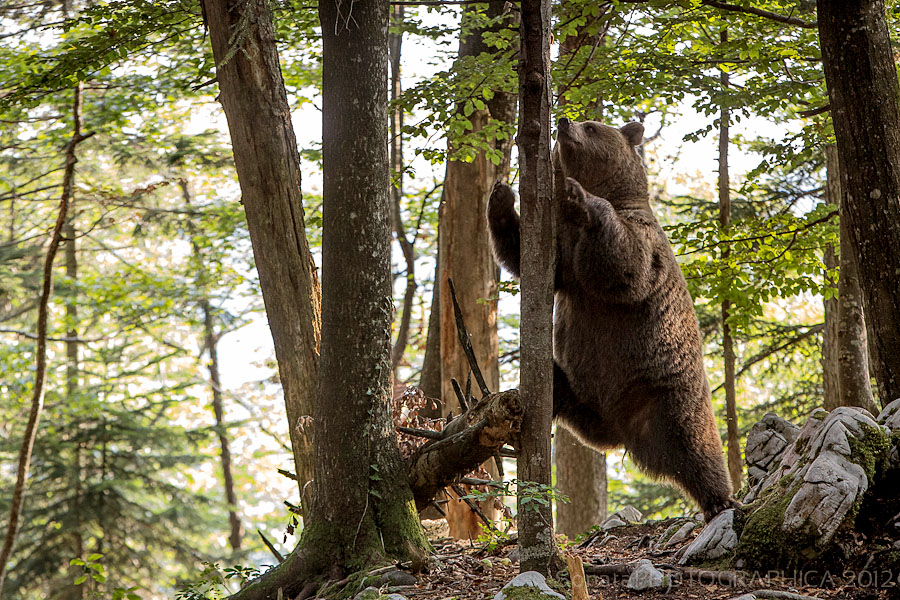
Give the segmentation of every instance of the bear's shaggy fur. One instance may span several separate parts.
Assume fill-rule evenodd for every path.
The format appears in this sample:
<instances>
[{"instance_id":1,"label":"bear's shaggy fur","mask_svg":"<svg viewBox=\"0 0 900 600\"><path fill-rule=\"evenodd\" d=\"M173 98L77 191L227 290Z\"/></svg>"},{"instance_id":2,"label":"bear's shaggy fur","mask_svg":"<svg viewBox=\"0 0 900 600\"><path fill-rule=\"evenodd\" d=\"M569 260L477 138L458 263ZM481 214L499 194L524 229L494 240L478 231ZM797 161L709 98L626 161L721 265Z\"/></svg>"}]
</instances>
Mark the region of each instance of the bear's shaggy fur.
<instances>
[{"instance_id":1,"label":"bear's shaggy fur","mask_svg":"<svg viewBox=\"0 0 900 600\"><path fill-rule=\"evenodd\" d=\"M600 450L625 446L638 465L649 474L675 482L700 504L707 520L725 508L734 505L704 368L698 323L687 287L667 238L650 209L646 173L635 148L642 141L643 125L634 122L617 129L592 121L578 123L560 120L554 162L557 177L565 177L565 186L557 185L558 251L554 329L554 415L586 443ZM495 256L503 266L519 277L519 218L514 209L514 192L505 184L496 184L488 205L488 219Z\"/></svg>"}]
</instances>

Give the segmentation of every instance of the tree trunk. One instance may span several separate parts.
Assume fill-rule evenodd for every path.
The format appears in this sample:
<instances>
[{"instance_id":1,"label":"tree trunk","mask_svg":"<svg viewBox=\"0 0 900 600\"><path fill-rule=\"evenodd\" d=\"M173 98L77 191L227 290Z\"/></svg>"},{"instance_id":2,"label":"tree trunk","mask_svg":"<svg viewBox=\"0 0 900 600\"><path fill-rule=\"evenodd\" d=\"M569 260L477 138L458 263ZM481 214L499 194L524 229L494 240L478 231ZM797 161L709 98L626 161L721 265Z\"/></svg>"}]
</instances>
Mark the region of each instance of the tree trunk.
<instances>
[{"instance_id":1,"label":"tree trunk","mask_svg":"<svg viewBox=\"0 0 900 600\"><path fill-rule=\"evenodd\" d=\"M337 567L366 563L384 555L407 558L426 547L392 425L390 353L392 302L389 181L387 87L388 4L374 1L353 2L325 0L318 5L323 34L323 276L322 349L314 427L316 443L315 482L312 522L304 529L304 539L318 540Z\"/></svg>"},{"instance_id":2,"label":"tree trunk","mask_svg":"<svg viewBox=\"0 0 900 600\"><path fill-rule=\"evenodd\" d=\"M57 219L49 243L43 267L42 287L38 303L38 314L36 330L35 373L28 417L17 461L16 481L11 494L9 518L3 544L0 548L0 598L6 574L6 568L15 543L24 504L26 487L33 447L43 406L47 351L46 347L49 311L49 301L52 291L52 275L54 262L66 223L69 202L73 194L75 165L77 161L76 146L91 136L93 132L82 134L82 91L80 82L74 90L72 108L73 124L71 137L65 149L65 161L61 195Z\"/></svg>"},{"instance_id":3,"label":"tree trunk","mask_svg":"<svg viewBox=\"0 0 900 600\"><path fill-rule=\"evenodd\" d=\"M427 397L441 399L441 333L440 284L441 263L440 252L440 225L438 231L438 248L435 260L434 279L433 283L424 358L418 386ZM435 418L441 416L440 406L435 412L429 406L427 411L422 415L431 418Z\"/></svg>"},{"instance_id":4,"label":"tree trunk","mask_svg":"<svg viewBox=\"0 0 900 600\"><path fill-rule=\"evenodd\" d=\"M204 298L201 302L201 306L204 316L204 333L206 349L209 355L209 365L210 385L212 393L212 403L216 424L216 430L220 446L220 456L223 474L223 482L229 517L229 535L228 540L233 552L240 550L242 537L242 525L237 510L238 504L232 471L231 456L225 419L217 352L218 336L215 331L212 312L209 301Z\"/></svg>"},{"instance_id":5,"label":"tree trunk","mask_svg":"<svg viewBox=\"0 0 900 600\"><path fill-rule=\"evenodd\" d=\"M570 501L557 503L557 532L562 533L572 539L605 520L607 516L607 481L606 454L599 452L584 444L565 427L557 426L554 436L554 456L556 467L557 489L568 497Z\"/></svg>"},{"instance_id":6,"label":"tree trunk","mask_svg":"<svg viewBox=\"0 0 900 600\"><path fill-rule=\"evenodd\" d=\"M723 335L722 340L724 364L724 386L726 398L727 452L728 469L731 479L732 489L737 490L741 488L742 464L736 402L735 356L733 346L733 340L728 319L730 311L730 301L726 298L721 301L722 327ZM729 127L730 111L727 105L723 103L720 109L718 194L719 198L719 221L722 229L727 230L731 222L730 179L728 165L728 149L730 141ZM729 84L729 74L723 71L720 75L723 93L727 91ZM720 42L724 44L728 41L727 30L722 30L720 34ZM723 260L727 260L729 255L727 244L722 251Z\"/></svg>"},{"instance_id":7,"label":"tree trunk","mask_svg":"<svg viewBox=\"0 0 900 600\"><path fill-rule=\"evenodd\" d=\"M441 206L439 214L440 310L441 397L444 403L444 413L460 414L461 410L451 384L453 377L464 385L470 368L458 338L448 281L452 279L477 359L489 389L497 391L499 383L497 317L498 269L493 258L485 216L488 198L495 181L508 178L511 140L506 139L495 143L504 156L499 165L494 165L482 151L470 162L448 159ZM459 539L475 538L481 533L481 521L466 504L453 499L446 507L450 535ZM496 92L494 98L487 103L487 110L475 111L469 116L474 132L479 132L489 119L512 122L515 116L516 97L510 93ZM460 40L459 57L477 56L489 50L483 39L485 29L476 29ZM504 0L492 0L488 5L488 17L503 15ZM481 502L481 509L491 520L497 515L492 501ZM494 479L499 476L496 466L491 461L484 466ZM466 9L463 14L463 30L475 9ZM451 153L454 145L452 138L449 143Z\"/></svg>"},{"instance_id":8,"label":"tree trunk","mask_svg":"<svg viewBox=\"0 0 900 600\"><path fill-rule=\"evenodd\" d=\"M416 251L413 244L407 237L401 211L401 203L403 194L402 181L404 164L402 139L403 109L395 103L399 98L401 91L400 61L402 44L402 31L389 34L389 42L391 73L391 83L390 98L392 102L390 136L390 155L391 167L395 181L391 188L391 200L393 228L405 260L407 284L401 309L401 318L397 330L397 335L391 357L391 368L397 380L397 370L407 346L413 303L417 287L415 276ZM404 16L404 6L391 6L393 22L397 24L402 23Z\"/></svg>"},{"instance_id":9,"label":"tree trunk","mask_svg":"<svg viewBox=\"0 0 900 600\"><path fill-rule=\"evenodd\" d=\"M269 571L234 596L238 599L296 597L312 579L341 580L346 573L386 559L423 559L426 546L392 424L390 370L392 303L387 90L388 3L372 1L324 0L318 7L323 37L323 268L322 342L313 425L315 442L314 480L299 546L275 569ZM231 17L241 23L241 9L252 8L258 48L244 48L230 59L228 66L244 53L274 56L275 48L266 0L247 3L238 2ZM275 264L295 249L253 238L256 254ZM284 305L266 302L268 316L288 321ZM271 113L271 102L280 107L285 93L279 80L279 91L259 107ZM234 133L246 129L242 118L236 118ZM296 173L283 172L289 183L296 185ZM264 206L247 207L248 221L252 210L264 210ZM285 111L283 125L290 128ZM256 115L242 115L252 121Z\"/></svg>"},{"instance_id":10,"label":"tree trunk","mask_svg":"<svg viewBox=\"0 0 900 600\"><path fill-rule=\"evenodd\" d=\"M859 406L877 415L878 411L872 393L868 365L867 338L856 262L847 227L847 220L842 217L840 221L840 255L838 289L838 297L829 301L833 303L831 325L834 330L834 348L829 355L833 374L826 373L826 384L825 407L829 411L839 406ZM843 202L837 147L830 145L825 148L827 179L826 194L828 201L842 210ZM833 249L829 248L826 252L826 266L829 260L828 250L832 250L830 260L834 262L830 269L837 265ZM829 311L826 303L826 340L829 334ZM831 398L829 386L835 397Z\"/></svg>"},{"instance_id":11,"label":"tree trunk","mask_svg":"<svg viewBox=\"0 0 900 600\"><path fill-rule=\"evenodd\" d=\"M310 437L300 427L301 417L312 414L317 376L319 337L320 286L306 237L300 186L299 156L279 64L271 16L265 0L203 0L217 72L220 95L231 135L235 162L267 315L273 339L282 384L296 471L301 494L306 483L312 478Z\"/></svg>"},{"instance_id":12,"label":"tree trunk","mask_svg":"<svg viewBox=\"0 0 900 600\"><path fill-rule=\"evenodd\" d=\"M553 383L552 340L556 228L555 207L552 201L554 188L550 154L550 109L551 95L550 62L550 0L522 0L521 47L518 69L521 112L517 139L520 159L521 256L521 327L520 389L525 410L518 450L518 525L521 554L520 571L535 570L547 575L558 559L553 534L551 503L542 504L528 500L533 493L544 494L551 483L550 441Z\"/></svg>"},{"instance_id":13,"label":"tree trunk","mask_svg":"<svg viewBox=\"0 0 900 600\"><path fill-rule=\"evenodd\" d=\"M819 34L843 181L846 185L842 215L857 262L870 343L874 346L874 373L882 406L900 397L900 301L897 291L900 271L900 157L900 108L896 68L882 0L818 0L817 5Z\"/></svg>"},{"instance_id":14,"label":"tree trunk","mask_svg":"<svg viewBox=\"0 0 900 600\"><path fill-rule=\"evenodd\" d=\"M197 277L196 286L200 299L199 306L203 314L204 322L204 347L209 356L208 369L213 412L216 424L215 428L220 446L220 458L222 469L225 498L229 508L229 543L233 552L240 550L242 535L242 525L237 510L237 500L232 471L231 456L226 422L224 416L224 408L217 350L219 335L216 331L213 314L206 286L205 267L193 223L188 222L188 228L191 233L191 241ZM190 207L192 199L187 180L181 178L178 183L186 206Z\"/></svg>"},{"instance_id":15,"label":"tree trunk","mask_svg":"<svg viewBox=\"0 0 900 600\"><path fill-rule=\"evenodd\" d=\"M70 295L66 300L66 320L68 324L66 331L66 401L71 406L75 405L79 391L80 357L77 322L78 318L78 301L77 294L78 264L75 221L75 200L74 196L69 199L68 218L63 230L65 266L66 277L71 287ZM76 443L73 460L74 506L80 506L82 501L82 488L81 445ZM75 517L77 521L72 538L74 556L84 559L84 545L80 511ZM63 598L77 600L84 598L86 586L68 583L63 591ZM70 583L80 574L81 567L71 564L68 569Z\"/></svg>"},{"instance_id":16,"label":"tree trunk","mask_svg":"<svg viewBox=\"0 0 900 600\"><path fill-rule=\"evenodd\" d=\"M553 455L556 468L557 489L568 498L568 502L557 502L556 507L557 520L556 530L572 539L605 520L608 510L606 454L584 444L566 428L557 426L553 441ZM583 45L592 45L591 50L604 43L605 33L589 34L586 27L579 27L575 36L566 36L560 45L560 63L568 64ZM602 101L597 97L589 108L590 116L584 114L585 118L602 120ZM555 184L556 203L563 201L557 194L565 193L564 181L560 178ZM558 106L564 106L568 101L565 93L559 93Z\"/></svg>"}]
</instances>

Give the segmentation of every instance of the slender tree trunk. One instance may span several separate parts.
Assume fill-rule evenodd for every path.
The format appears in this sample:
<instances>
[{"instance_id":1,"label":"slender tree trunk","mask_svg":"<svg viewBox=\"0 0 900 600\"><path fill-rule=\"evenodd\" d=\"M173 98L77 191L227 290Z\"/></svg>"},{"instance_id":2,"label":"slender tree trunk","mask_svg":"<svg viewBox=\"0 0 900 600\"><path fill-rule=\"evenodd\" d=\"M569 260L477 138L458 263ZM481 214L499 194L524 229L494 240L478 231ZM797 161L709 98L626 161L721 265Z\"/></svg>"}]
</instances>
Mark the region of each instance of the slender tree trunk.
<instances>
[{"instance_id":1,"label":"slender tree trunk","mask_svg":"<svg viewBox=\"0 0 900 600\"><path fill-rule=\"evenodd\" d=\"M728 468L734 490L741 489L742 465L736 403L735 357L730 326L728 322L730 311L730 301L723 298L721 306L723 336L722 341L724 360L724 386L726 398L726 417L728 448L727 453ZM730 141L729 127L730 113L728 106L723 103L720 110L719 153L718 193L719 197L719 220L721 228L725 230L731 225L731 214L730 181L728 166L728 149ZM720 75L723 92L727 91L729 84L729 74L723 71ZM723 29L720 33L720 40L723 44L728 41L727 31ZM729 253L727 246L722 251L723 259L727 260Z\"/></svg>"},{"instance_id":2,"label":"slender tree trunk","mask_svg":"<svg viewBox=\"0 0 900 600\"><path fill-rule=\"evenodd\" d=\"M212 403L216 424L216 429L220 447L220 455L223 474L223 479L226 501L228 505L229 523L230 530L228 540L233 552L240 550L242 537L242 525L237 510L238 504L232 470L231 454L225 419L217 352L218 336L215 331L212 311L209 301L204 298L201 302L201 306L204 316L204 330L205 344L209 357L209 365L210 385L212 393Z\"/></svg>"},{"instance_id":3,"label":"slender tree trunk","mask_svg":"<svg viewBox=\"0 0 900 600\"><path fill-rule=\"evenodd\" d=\"M75 197L69 199L68 218L63 229L65 266L66 276L72 287L71 295L66 299L66 318L68 325L66 332L66 400L71 405L78 400L80 364L77 322L78 316L77 286L78 272L77 247L75 222ZM73 501L77 523L73 530L72 539L75 557L84 558L84 548L81 517L82 487L81 447L79 442L74 451L72 481L74 482ZM63 593L66 599L83 599L86 590L85 586L68 583ZM70 583L78 576L80 567L69 565Z\"/></svg>"},{"instance_id":4,"label":"slender tree trunk","mask_svg":"<svg viewBox=\"0 0 900 600\"><path fill-rule=\"evenodd\" d=\"M551 503L524 502L530 493L539 492L551 484L550 436L552 417L553 376L552 339L556 230L555 207L552 201L554 188L550 154L550 113L551 91L550 68L550 35L551 13L549 0L522 0L522 11L519 80L521 113L518 137L520 164L521 243L523 249L521 265L521 328L520 390L525 408L518 452L518 525L521 554L520 571L535 570L547 575L558 559L553 534Z\"/></svg>"},{"instance_id":5,"label":"slender tree trunk","mask_svg":"<svg viewBox=\"0 0 900 600\"><path fill-rule=\"evenodd\" d=\"M819 0L817 4L820 42L843 180L846 185L842 215L856 260L863 297L863 307L869 329L869 341L874 347L874 373L882 406L900 396L900 298L897 291L900 286L900 196L900 103L895 62L882 0Z\"/></svg>"},{"instance_id":6,"label":"slender tree trunk","mask_svg":"<svg viewBox=\"0 0 900 600\"><path fill-rule=\"evenodd\" d=\"M830 312L826 302L826 341L830 335L833 339L826 364L834 372L825 374L825 408L830 411L839 406L859 406L877 415L878 410L872 394L868 365L867 338L858 273L846 221L842 216L840 223L840 251L838 296L829 300L832 305ZM830 145L825 148L827 181L826 192L827 201L841 209L843 202L837 147ZM825 258L827 268L832 269L838 266L833 248L827 248Z\"/></svg>"},{"instance_id":7,"label":"slender tree trunk","mask_svg":"<svg viewBox=\"0 0 900 600\"><path fill-rule=\"evenodd\" d=\"M605 520L608 512L606 453L599 452L584 444L566 428L557 426L555 431L553 443L553 453L556 470L557 487L561 493L568 497L569 501L556 503L556 530L572 539ZM558 62L565 64L573 59L582 47L589 45L594 48L604 43L605 34L588 35L587 28L579 28L576 35L564 38L561 44ZM598 97L589 108L590 115L584 117L602 121L602 101ZM555 183L557 202L563 200L557 195L566 192L561 176ZM557 103L562 106L568 103L566 93L561 93Z\"/></svg>"},{"instance_id":8,"label":"slender tree trunk","mask_svg":"<svg viewBox=\"0 0 900 600\"><path fill-rule=\"evenodd\" d=\"M220 447L220 457L223 475L223 483L226 501L229 507L229 543L233 552L240 549L243 532L240 518L237 512L237 499L234 483L230 448L225 419L217 348L219 337L215 327L213 311L207 293L205 281L205 267L200 247L195 237L195 229L190 222L188 226L191 233L195 267L198 275L196 285L201 298L199 303L204 319L204 346L209 356L209 369L212 406L216 423L216 431ZM187 180L181 178L178 182L186 205L190 207L192 199Z\"/></svg>"},{"instance_id":9,"label":"slender tree trunk","mask_svg":"<svg viewBox=\"0 0 900 600\"><path fill-rule=\"evenodd\" d=\"M25 491L32 453L43 405L43 389L45 381L47 352L46 348L48 324L49 301L52 290L52 274L53 266L66 222L69 203L73 191L74 169L77 160L76 149L78 144L92 136L93 132L85 134L81 132L82 122L81 112L82 92L80 83L75 89L72 107L73 126L71 139L66 146L62 190L57 219L51 235L43 268L43 281L38 307L35 377L27 422L17 462L16 480L12 493L10 512L6 534L0 553L0 598L5 579L7 566L16 538L25 498Z\"/></svg>"},{"instance_id":10,"label":"slender tree trunk","mask_svg":"<svg viewBox=\"0 0 900 600\"><path fill-rule=\"evenodd\" d=\"M844 273L839 274L840 280L834 281L829 274L839 270L838 257L834 245L830 244L824 250L823 262L826 268L825 278L835 287L836 295L823 300L824 316L824 326L822 354L823 376L823 408L829 411L841 406L841 398L839 374L839 307L838 298L840 282ZM826 149L826 178L825 201L839 208L841 189L837 158L837 148L830 144Z\"/></svg>"},{"instance_id":11,"label":"slender tree trunk","mask_svg":"<svg viewBox=\"0 0 900 600\"><path fill-rule=\"evenodd\" d=\"M434 280L432 292L424 358L418 386L427 397L441 399L441 322L440 299L440 239L438 239L438 248L435 259ZM440 408L438 410L423 416L435 418L440 416ZM440 238L440 225L438 231L438 238Z\"/></svg>"},{"instance_id":12,"label":"slender tree trunk","mask_svg":"<svg viewBox=\"0 0 900 600\"><path fill-rule=\"evenodd\" d=\"M407 284L401 310L401 318L391 356L391 367L397 380L397 369L403 357L408 341L410 323L417 286L415 275L416 252L413 243L408 239L402 218L401 205L403 194L402 180L404 167L402 137L403 109L395 104L401 93L401 84L400 63L402 43L402 32L389 34L389 42L391 73L391 84L390 99L392 103L390 137L390 160L395 181L391 188L391 199L393 228L405 260ZM393 22L399 24L404 20L404 6L391 7Z\"/></svg>"},{"instance_id":13,"label":"slender tree trunk","mask_svg":"<svg viewBox=\"0 0 900 600\"><path fill-rule=\"evenodd\" d=\"M239 181L258 273L280 373L298 482L302 494L305 484L312 479L310 436L300 428L301 417L312 414L317 377L320 317L320 286L306 237L300 186L299 156L279 64L271 16L266 0L203 0L217 72L221 101L227 118Z\"/></svg>"},{"instance_id":14,"label":"slender tree trunk","mask_svg":"<svg viewBox=\"0 0 900 600\"><path fill-rule=\"evenodd\" d=\"M453 377L464 385L469 371L469 365L458 339L448 280L453 282L478 362L490 390L498 390L499 380L497 319L498 270L492 255L485 215L489 196L494 182L508 178L511 140L495 142L505 158L495 166L482 151L470 162L448 159L439 216L440 300L438 304L440 311L441 397L444 403L444 413L460 414L460 408L451 384ZM475 538L481 531L480 519L463 501L453 500L446 506L450 535L459 539ZM480 131L490 119L512 122L515 116L516 97L511 93L497 92L486 108L470 115L474 133ZM482 41L486 30L478 28L460 40L459 57L477 56L491 49ZM503 15L504 1L492 0L488 5L488 17ZM492 519L497 515L492 501L480 503L482 512ZM499 475L495 465L491 461L484 466L495 479ZM463 30L475 9L466 9L463 14ZM452 153L454 143L451 138L449 147Z\"/></svg>"}]
</instances>

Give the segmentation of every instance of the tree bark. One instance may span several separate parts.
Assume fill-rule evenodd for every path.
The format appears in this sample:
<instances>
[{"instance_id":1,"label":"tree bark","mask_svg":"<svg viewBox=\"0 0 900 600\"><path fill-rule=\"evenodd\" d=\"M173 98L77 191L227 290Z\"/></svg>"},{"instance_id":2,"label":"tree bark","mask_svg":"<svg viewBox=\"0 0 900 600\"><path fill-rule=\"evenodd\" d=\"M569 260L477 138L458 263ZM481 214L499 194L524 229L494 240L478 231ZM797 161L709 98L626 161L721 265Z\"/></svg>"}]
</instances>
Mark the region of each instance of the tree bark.
<instances>
[{"instance_id":1,"label":"tree bark","mask_svg":"<svg viewBox=\"0 0 900 600\"><path fill-rule=\"evenodd\" d=\"M726 398L727 452L728 469L731 479L732 489L737 490L741 488L742 464L736 402L735 356L730 326L728 322L730 311L730 301L726 298L721 301L722 327L722 339L724 366L724 386ZM719 220L722 230L727 230L731 222L730 179L728 165L728 149L730 141L729 127L730 113L729 108L724 102L720 108L718 193L719 199ZM727 91L729 84L729 74L724 71L719 75L723 93ZM722 30L720 34L720 42L724 44L728 41L727 30ZM727 244L722 251L723 260L727 260L729 255Z\"/></svg>"},{"instance_id":2,"label":"tree bark","mask_svg":"<svg viewBox=\"0 0 900 600\"><path fill-rule=\"evenodd\" d=\"M553 442L553 453L556 470L557 487L562 494L568 497L569 501L556 503L556 530L572 539L605 520L608 512L606 453L599 452L584 444L565 427L556 427ZM559 63L568 64L583 46L590 45L591 50L604 43L605 33L589 34L586 27L579 27L575 36L566 36L560 45ZM602 120L602 98L596 98L588 108L586 118ZM564 182L561 177L555 183L557 204L563 200L557 195L565 192ZM565 93L559 93L558 104L562 107L569 102Z\"/></svg>"},{"instance_id":3,"label":"tree bark","mask_svg":"<svg viewBox=\"0 0 900 600\"><path fill-rule=\"evenodd\" d=\"M234 596L242 599L296 597L311 578L341 580L349 570L364 568L376 561L423 558L427 542L422 531L392 425L390 371L392 304L387 88L388 3L371 0L325 0L318 5L323 41L323 259L322 345L312 426L315 440L314 480L300 544L279 567L268 572ZM276 262L285 248L266 244L256 250ZM265 0L257 0L255 16L269 18ZM274 53L274 37L265 36L266 50Z\"/></svg>"},{"instance_id":4,"label":"tree bark","mask_svg":"<svg viewBox=\"0 0 900 600\"><path fill-rule=\"evenodd\" d=\"M838 294L832 310L835 335L835 341L831 366L834 370L833 375L825 374L826 382L833 378L832 387L836 396L836 402L832 401L833 406L829 406L829 391L826 385L825 404L826 411L841 406L859 406L877 415L878 411L872 392L868 364L867 338L858 273L853 249L847 229L847 220L842 217L840 221L840 252ZM842 212L843 199L837 148L832 144L826 147L827 194L829 203L835 204ZM826 338L829 332L828 314L826 310Z\"/></svg>"},{"instance_id":5,"label":"tree bark","mask_svg":"<svg viewBox=\"0 0 900 600\"><path fill-rule=\"evenodd\" d=\"M522 572L535 570L547 575L559 560L554 542L551 505L525 501L530 493L546 491L551 483L550 441L553 383L552 340L556 228L555 207L552 201L554 187L550 153L550 112L551 94L550 63L551 13L549 0L522 0L521 47L518 69L521 112L517 140L519 147L522 262L521 267L520 386L525 412L518 450L518 525ZM522 486L534 486L530 491Z\"/></svg>"},{"instance_id":6,"label":"tree bark","mask_svg":"<svg viewBox=\"0 0 900 600\"><path fill-rule=\"evenodd\" d=\"M74 169L77 162L76 147L83 141L92 136L93 132L83 134L81 130L82 124L81 110L82 102L82 92L80 83L74 90L72 108L73 124L71 137L66 147L62 189L57 219L52 233L43 267L43 281L38 306L38 315L36 331L35 374L29 413L18 457L16 479L12 493L7 531L0 552L0 598L6 574L6 568L14 546L25 498L25 491L32 453L43 405L43 389L46 375L47 341L49 302L52 291L52 273L54 261L60 244L74 185Z\"/></svg>"},{"instance_id":7,"label":"tree bark","mask_svg":"<svg viewBox=\"0 0 900 600\"><path fill-rule=\"evenodd\" d=\"M227 118L251 241L282 383L296 472L301 493L312 475L310 438L300 426L302 416L312 414L317 376L321 291L306 237L300 185L299 156L279 64L271 15L265 0L203 0L217 72L221 101Z\"/></svg>"},{"instance_id":8,"label":"tree bark","mask_svg":"<svg viewBox=\"0 0 900 600\"><path fill-rule=\"evenodd\" d=\"M900 106L896 68L882 0L819 0L817 4L820 42L843 180L846 184L843 216L857 263L870 342L874 348L874 373L882 406L900 396L900 299L897 289L900 270L900 229L896 225L900 220Z\"/></svg>"},{"instance_id":9,"label":"tree bark","mask_svg":"<svg viewBox=\"0 0 900 600\"><path fill-rule=\"evenodd\" d=\"M327 538L326 553L335 554L335 564L344 567L360 560L367 562L381 556L406 557L426 547L392 425L390 353L392 302L388 136L387 83L388 4L371 0L360 2L335 1L320 2L319 13L323 34L323 293L322 350L314 424L316 448L313 520L303 533L309 539Z\"/></svg>"},{"instance_id":10,"label":"tree bark","mask_svg":"<svg viewBox=\"0 0 900 600\"><path fill-rule=\"evenodd\" d=\"M461 410L452 387L451 378L464 383L470 368L458 339L448 280L453 280L465 321L471 337L477 360L489 389L498 390L499 382L497 318L498 269L493 258L485 216L489 196L494 182L508 178L511 139L494 142L505 158L495 166L482 151L470 162L448 159L439 216L440 302L441 399L444 403L444 414L459 414ZM453 500L446 507L450 535L459 539L475 538L481 533L481 521L464 502ZM470 116L474 132L480 131L490 119L512 122L515 117L516 98L513 94L497 91L485 110L473 112ZM460 39L459 58L477 56L490 50L483 40L486 30L479 27ZM491 0L488 4L487 16L492 17L502 16L505 1ZM481 502L481 509L491 519L497 514L492 501ZM494 464L488 463L484 466L493 477L499 476ZM474 8L467 8L463 13L463 30ZM451 139L449 144L451 154L455 143Z\"/></svg>"}]
</instances>

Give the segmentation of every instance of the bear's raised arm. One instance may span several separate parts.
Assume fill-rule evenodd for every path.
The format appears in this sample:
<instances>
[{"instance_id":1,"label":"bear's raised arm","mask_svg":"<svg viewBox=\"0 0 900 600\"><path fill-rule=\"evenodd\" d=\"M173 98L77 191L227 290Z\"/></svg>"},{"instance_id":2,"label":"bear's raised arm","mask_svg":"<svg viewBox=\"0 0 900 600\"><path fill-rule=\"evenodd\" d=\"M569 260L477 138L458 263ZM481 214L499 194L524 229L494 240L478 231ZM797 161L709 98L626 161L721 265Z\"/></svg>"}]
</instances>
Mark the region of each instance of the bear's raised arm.
<instances>
[{"instance_id":1,"label":"bear's raised arm","mask_svg":"<svg viewBox=\"0 0 900 600\"><path fill-rule=\"evenodd\" d=\"M577 224L578 236L574 243L571 266L582 283L582 287L602 295L607 299L617 302L636 302L647 298L658 285L662 272L654 258L659 245L651 215L645 221L642 215L633 220L620 215L607 200L586 193L582 186L571 177L566 182L568 213L582 212L586 217ZM572 228L564 228L560 235L576 235Z\"/></svg>"},{"instance_id":2,"label":"bear's raised arm","mask_svg":"<svg viewBox=\"0 0 900 600\"><path fill-rule=\"evenodd\" d=\"M493 188L488 204L487 218L494 255L500 265L512 273L515 278L520 278L520 240L519 217L514 208L515 194L509 185L498 181Z\"/></svg>"}]
</instances>

